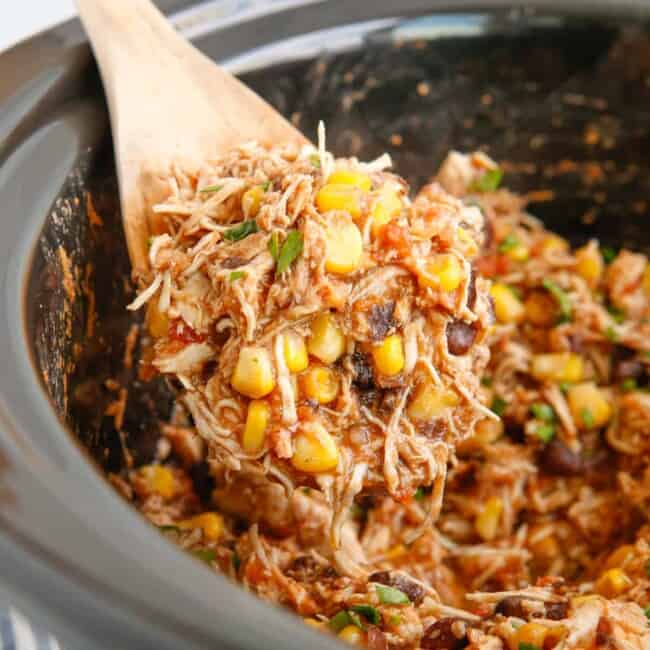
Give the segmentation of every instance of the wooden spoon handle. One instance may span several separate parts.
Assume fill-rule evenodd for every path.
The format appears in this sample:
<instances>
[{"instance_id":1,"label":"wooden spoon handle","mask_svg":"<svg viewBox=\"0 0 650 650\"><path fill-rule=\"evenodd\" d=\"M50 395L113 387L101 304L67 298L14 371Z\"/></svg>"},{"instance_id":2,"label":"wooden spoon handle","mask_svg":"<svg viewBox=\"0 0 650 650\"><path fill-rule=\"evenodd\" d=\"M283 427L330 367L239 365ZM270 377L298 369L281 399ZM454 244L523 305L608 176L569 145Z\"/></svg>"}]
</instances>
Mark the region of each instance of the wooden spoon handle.
<instances>
[{"instance_id":1,"label":"wooden spoon handle","mask_svg":"<svg viewBox=\"0 0 650 650\"><path fill-rule=\"evenodd\" d=\"M262 143L305 142L305 137L262 99L184 40L149 0L77 0L80 17L90 38L104 83L111 119L126 235L132 262L137 271L147 268L147 239L155 228L154 216L149 209L151 203L159 198L161 183L151 182L167 174L172 162L191 171L203 161L246 141L256 140Z\"/></svg>"}]
</instances>

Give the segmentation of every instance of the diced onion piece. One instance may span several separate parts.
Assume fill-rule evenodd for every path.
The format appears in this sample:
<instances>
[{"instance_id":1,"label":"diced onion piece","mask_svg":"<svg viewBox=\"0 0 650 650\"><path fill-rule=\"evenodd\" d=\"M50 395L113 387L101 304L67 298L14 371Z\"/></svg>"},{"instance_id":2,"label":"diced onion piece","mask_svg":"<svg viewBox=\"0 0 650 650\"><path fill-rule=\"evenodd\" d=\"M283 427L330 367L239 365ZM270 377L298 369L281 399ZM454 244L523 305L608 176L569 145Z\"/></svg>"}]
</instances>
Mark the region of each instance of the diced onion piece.
<instances>
[{"instance_id":1,"label":"diced onion piece","mask_svg":"<svg viewBox=\"0 0 650 650\"><path fill-rule=\"evenodd\" d=\"M307 347L309 353L326 364L333 363L342 356L346 348L346 339L341 329L332 315L328 312L324 312L315 318L311 326L311 335L308 340Z\"/></svg>"},{"instance_id":2,"label":"diced onion piece","mask_svg":"<svg viewBox=\"0 0 650 650\"><path fill-rule=\"evenodd\" d=\"M247 416L244 430L242 438L242 447L246 453L256 453L263 447L265 438L266 431L270 417L270 409L268 404L263 400L253 400L248 404Z\"/></svg>"},{"instance_id":3,"label":"diced onion piece","mask_svg":"<svg viewBox=\"0 0 650 650\"><path fill-rule=\"evenodd\" d=\"M319 422L314 421L302 424L294 440L294 452L290 462L297 470L308 473L321 473L335 469L338 463L339 453L335 440Z\"/></svg>"},{"instance_id":4,"label":"diced onion piece","mask_svg":"<svg viewBox=\"0 0 650 650\"><path fill-rule=\"evenodd\" d=\"M244 395L256 399L263 397L271 392L275 386L272 361L267 350L257 347L245 347L240 351L238 360L231 379L233 388Z\"/></svg>"}]
</instances>

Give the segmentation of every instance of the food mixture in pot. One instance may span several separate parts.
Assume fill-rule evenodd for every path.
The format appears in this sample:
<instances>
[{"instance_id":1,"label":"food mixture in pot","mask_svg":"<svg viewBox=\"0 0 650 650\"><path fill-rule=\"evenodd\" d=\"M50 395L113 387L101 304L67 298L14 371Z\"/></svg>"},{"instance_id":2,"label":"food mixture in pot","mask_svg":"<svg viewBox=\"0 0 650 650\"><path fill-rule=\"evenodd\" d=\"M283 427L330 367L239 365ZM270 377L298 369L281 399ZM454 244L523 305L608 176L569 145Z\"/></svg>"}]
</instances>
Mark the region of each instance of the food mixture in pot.
<instances>
[{"instance_id":1,"label":"food mixture in pot","mask_svg":"<svg viewBox=\"0 0 650 650\"><path fill-rule=\"evenodd\" d=\"M352 643L373 648L528 650L612 648L634 650L650 649L650 392L650 269L646 256L590 242L575 250L526 212L525 199L501 188L499 166L481 154L450 153L435 179L411 200L405 182L386 171L388 161L335 160L325 151L264 150L251 145L208 167L198 179L175 175L168 201L156 208L167 230L151 240L151 275L132 307L146 306L150 340L141 373L165 373L179 388L179 398L156 463L111 476L115 486L175 543L266 600L293 609L306 623ZM217 487L205 495L200 478L209 470Z\"/></svg>"}]
</instances>

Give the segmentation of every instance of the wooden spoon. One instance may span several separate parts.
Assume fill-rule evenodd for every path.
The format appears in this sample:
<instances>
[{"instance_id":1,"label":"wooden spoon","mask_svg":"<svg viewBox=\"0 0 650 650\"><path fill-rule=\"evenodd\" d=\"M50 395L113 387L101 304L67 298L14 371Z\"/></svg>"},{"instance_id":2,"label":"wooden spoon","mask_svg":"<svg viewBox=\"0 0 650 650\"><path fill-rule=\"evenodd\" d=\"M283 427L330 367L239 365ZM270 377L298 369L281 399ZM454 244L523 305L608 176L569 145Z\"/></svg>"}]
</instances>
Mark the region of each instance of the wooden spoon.
<instances>
[{"instance_id":1,"label":"wooden spoon","mask_svg":"<svg viewBox=\"0 0 650 650\"><path fill-rule=\"evenodd\" d=\"M78 9L99 66L107 97L112 129L124 225L131 261L136 275L148 269L147 243L149 236L160 232L160 224L151 209L153 204L165 198L171 166L176 165L190 173L195 172L205 160L212 158L242 143L254 140L264 144L306 142L304 136L262 99L182 38L149 0L77 0Z\"/></svg>"}]
</instances>

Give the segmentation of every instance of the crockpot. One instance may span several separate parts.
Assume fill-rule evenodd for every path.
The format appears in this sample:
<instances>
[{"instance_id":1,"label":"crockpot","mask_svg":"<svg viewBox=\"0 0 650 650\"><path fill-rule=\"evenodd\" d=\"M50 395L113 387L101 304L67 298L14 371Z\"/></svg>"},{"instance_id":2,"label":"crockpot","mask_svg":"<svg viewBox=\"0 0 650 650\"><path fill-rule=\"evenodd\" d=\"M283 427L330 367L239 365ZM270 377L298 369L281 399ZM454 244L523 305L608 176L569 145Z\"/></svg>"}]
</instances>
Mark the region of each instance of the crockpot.
<instances>
[{"instance_id":1,"label":"crockpot","mask_svg":"<svg viewBox=\"0 0 650 650\"><path fill-rule=\"evenodd\" d=\"M125 338L136 321L124 309L133 291L120 219L108 124L99 79L80 25L71 20L0 55L0 267L1 288L0 372L0 593L58 636L64 648L327 648L336 643L211 572L173 546L117 495L105 477L121 468L126 450L135 463L147 462L157 445L159 420L169 413L171 395L164 383L138 381L136 364L125 363ZM158 3L199 48L240 75L312 138L319 118L328 124L328 145L335 153L368 159L388 150L398 170L416 186L429 176L449 149L483 149L503 163L509 187L528 194L532 212L577 244L595 236L612 245L650 249L650 44L647 0L509 2L470 0L279 0L272 2L229 0L196 3L178 0ZM105 412L117 384L129 386L127 407L120 433Z\"/></svg>"}]
</instances>

